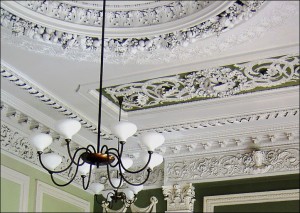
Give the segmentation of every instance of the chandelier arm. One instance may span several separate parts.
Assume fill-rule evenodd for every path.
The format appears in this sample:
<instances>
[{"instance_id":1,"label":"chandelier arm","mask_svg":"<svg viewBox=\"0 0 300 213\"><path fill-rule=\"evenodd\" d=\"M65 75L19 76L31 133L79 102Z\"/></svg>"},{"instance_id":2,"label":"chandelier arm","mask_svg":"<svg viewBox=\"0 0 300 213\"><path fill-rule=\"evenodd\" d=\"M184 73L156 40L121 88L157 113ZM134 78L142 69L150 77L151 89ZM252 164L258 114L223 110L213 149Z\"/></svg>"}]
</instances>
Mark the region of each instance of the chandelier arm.
<instances>
[{"instance_id":1,"label":"chandelier arm","mask_svg":"<svg viewBox=\"0 0 300 213\"><path fill-rule=\"evenodd\" d=\"M152 155L153 153L152 151L148 151L149 155L148 161L147 161L146 165L142 168L136 171L133 171L127 170L123 165L121 160L120 163L122 167L124 170L125 171L132 174L140 173L141 172L147 168L151 160Z\"/></svg>"},{"instance_id":2,"label":"chandelier arm","mask_svg":"<svg viewBox=\"0 0 300 213\"><path fill-rule=\"evenodd\" d=\"M77 149L76 152L75 152L73 157L72 157L69 144L70 141L67 141L67 149L69 157L72 163L76 165L77 167L77 163L75 161L75 157L77 152L81 150L88 150L89 148L89 146L91 146L93 148L94 152L96 152L94 147L91 145L89 145L85 148L84 147L82 148ZM81 163L79 163L78 166L81 166L85 163L83 162Z\"/></svg>"},{"instance_id":3,"label":"chandelier arm","mask_svg":"<svg viewBox=\"0 0 300 213\"><path fill-rule=\"evenodd\" d=\"M91 151L86 148L80 148L76 150L73 156L73 158L71 158L71 162L70 163L66 168L59 171L54 171L50 170L46 167L44 165L42 161L41 156L43 152L39 151L38 152L39 160L43 168L46 170L50 173L60 173L64 172L69 169L72 165L74 161L76 154L77 156L78 151L83 150L87 150L85 151L89 152ZM75 164L77 167L81 165L82 165L84 164L80 164L78 160L78 163L75 162ZM80 158L81 157L77 158L80 159Z\"/></svg>"},{"instance_id":4,"label":"chandelier arm","mask_svg":"<svg viewBox=\"0 0 300 213\"><path fill-rule=\"evenodd\" d=\"M54 178L53 175L54 174L49 172L51 177L52 182L56 185L62 187L69 185L75 178L77 174L78 170L79 165L78 167L78 165L76 166L76 170L73 176L70 180L69 182L62 184L57 183ZM77 164L80 164L79 163L81 155L78 159L78 160Z\"/></svg>"},{"instance_id":5,"label":"chandelier arm","mask_svg":"<svg viewBox=\"0 0 300 213\"><path fill-rule=\"evenodd\" d=\"M88 179L87 185L85 187L85 179L86 175L81 175L82 179L82 181L83 189L86 190L88 189L90 182L91 173L92 169L92 164L90 164L89 174Z\"/></svg>"},{"instance_id":6,"label":"chandelier arm","mask_svg":"<svg viewBox=\"0 0 300 213\"><path fill-rule=\"evenodd\" d=\"M121 178L119 183L117 187L115 186L114 185L111 180L110 172L109 171L109 167L110 167L107 163L107 173L109 182L111 186L115 189L119 189L121 185L122 181L122 178Z\"/></svg>"},{"instance_id":7,"label":"chandelier arm","mask_svg":"<svg viewBox=\"0 0 300 213\"><path fill-rule=\"evenodd\" d=\"M117 160L117 161L114 166L113 164L114 160L113 162L109 162L109 165L113 168L117 166L119 161L119 156L118 155L114 153L110 153L110 155L113 155Z\"/></svg>"},{"instance_id":8,"label":"chandelier arm","mask_svg":"<svg viewBox=\"0 0 300 213\"><path fill-rule=\"evenodd\" d=\"M137 184L136 183L132 183L125 178L125 176L121 173L120 172L121 179L122 179L127 183L134 186L139 186L144 184L145 183L146 183L150 176L150 174L152 170L149 168L147 170L147 175L146 179L142 182Z\"/></svg>"}]
</instances>

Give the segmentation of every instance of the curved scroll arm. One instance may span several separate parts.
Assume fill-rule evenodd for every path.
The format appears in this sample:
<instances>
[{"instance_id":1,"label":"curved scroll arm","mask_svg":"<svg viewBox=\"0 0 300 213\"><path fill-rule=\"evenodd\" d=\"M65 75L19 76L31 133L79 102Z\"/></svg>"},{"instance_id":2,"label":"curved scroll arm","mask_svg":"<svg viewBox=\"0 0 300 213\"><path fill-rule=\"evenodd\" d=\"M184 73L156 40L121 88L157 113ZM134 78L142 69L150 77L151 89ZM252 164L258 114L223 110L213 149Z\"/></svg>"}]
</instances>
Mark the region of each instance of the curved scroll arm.
<instances>
[{"instance_id":1,"label":"curved scroll arm","mask_svg":"<svg viewBox=\"0 0 300 213\"><path fill-rule=\"evenodd\" d=\"M77 174L78 170L78 168L79 166L77 164L76 168L76 170L73 176L70 180L69 182L62 184L57 183L54 179L53 175L54 174L49 172L52 180L55 185L63 187L64 186L66 186L70 184L75 178ZM78 158L78 162L76 163L79 164L80 158Z\"/></svg>"},{"instance_id":2,"label":"curved scroll arm","mask_svg":"<svg viewBox=\"0 0 300 213\"><path fill-rule=\"evenodd\" d=\"M87 185L85 187L85 179L86 175L81 175L82 179L82 181L83 189L86 190L88 189L90 182L92 168L92 164L90 164L90 167L89 172Z\"/></svg>"},{"instance_id":3,"label":"curved scroll arm","mask_svg":"<svg viewBox=\"0 0 300 213\"><path fill-rule=\"evenodd\" d=\"M151 159L153 152L154 151L148 151L149 155L148 161L147 162L145 166L140 169L136 171L131 171L126 169L122 163L121 159L120 162L120 164L124 170L125 171L129 173L134 174L139 173L145 170L148 166L151 160Z\"/></svg>"},{"instance_id":4,"label":"curved scroll arm","mask_svg":"<svg viewBox=\"0 0 300 213\"><path fill-rule=\"evenodd\" d=\"M124 175L121 173L120 172L121 180L123 180L127 183L134 186L138 186L144 184L149 179L151 171L152 171L149 167L147 170L147 176L143 182L135 184L136 183L132 183L126 179Z\"/></svg>"},{"instance_id":5,"label":"curved scroll arm","mask_svg":"<svg viewBox=\"0 0 300 213\"><path fill-rule=\"evenodd\" d=\"M60 173L64 172L69 169L72 165L75 158L78 152L82 150L86 150L88 152L92 152L87 148L80 148L76 150L73 156L73 158L71 158L71 161L69 165L64 169L58 171L54 171L50 170L46 167L45 166L42 161L41 156L43 152L39 151L37 152L38 154L39 160L41 164L42 167L51 174L52 173ZM78 162L80 161L77 162L79 163L74 164L78 167L78 166L82 164ZM81 157L77 158L80 159L80 158Z\"/></svg>"}]
</instances>

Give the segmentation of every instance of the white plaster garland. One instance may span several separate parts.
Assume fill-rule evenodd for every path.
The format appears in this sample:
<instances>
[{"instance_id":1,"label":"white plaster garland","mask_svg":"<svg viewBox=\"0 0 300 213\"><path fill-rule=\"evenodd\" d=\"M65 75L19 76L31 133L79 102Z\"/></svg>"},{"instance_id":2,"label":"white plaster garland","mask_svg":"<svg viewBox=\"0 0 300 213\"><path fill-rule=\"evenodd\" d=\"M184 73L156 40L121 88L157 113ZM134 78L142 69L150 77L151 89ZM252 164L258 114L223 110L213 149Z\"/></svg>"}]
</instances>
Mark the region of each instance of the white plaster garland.
<instances>
[{"instance_id":1,"label":"white plaster garland","mask_svg":"<svg viewBox=\"0 0 300 213\"><path fill-rule=\"evenodd\" d=\"M129 9L125 11L119 11L117 6L114 11L108 11L106 15L108 21L106 26L110 28L117 27L139 27L160 24L176 20L185 17L205 8L213 2L210 1L172 1L164 3L166 4L152 8L151 4L147 4L149 8L141 10L133 10ZM50 17L69 22L92 26L102 26L102 11L98 9L86 8L72 5L67 2L57 1L18 1L19 4L33 11ZM137 7L139 2L137 2Z\"/></svg>"},{"instance_id":2,"label":"white plaster garland","mask_svg":"<svg viewBox=\"0 0 300 213\"><path fill-rule=\"evenodd\" d=\"M114 87L105 88L105 92L117 103L119 97L123 97L123 109L128 110L132 110L159 106L165 104L174 104L195 99L226 97L234 95L261 87L267 88L280 85L286 83L299 81L299 56L295 56L291 55L259 60L245 63L234 64L229 67L218 67L205 69L185 74L181 74L174 76L157 78L138 83L130 83Z\"/></svg>"},{"instance_id":3,"label":"white plaster garland","mask_svg":"<svg viewBox=\"0 0 300 213\"><path fill-rule=\"evenodd\" d=\"M237 1L219 15L209 18L209 20L187 29L147 38L117 38L105 39L106 52L110 52L116 55L121 56L125 54L134 55L140 51L152 52L159 49L173 49L178 46L186 46L197 39L205 38L225 32L243 20L250 18L262 5L264 1ZM23 35L35 40L60 45L63 49L68 49L72 48L93 51L99 51L101 43L99 38L69 33L60 31L36 24L32 22L23 19L2 8L1 9L1 26L10 29L13 35L18 36ZM84 11L79 12L78 10L79 15L70 15L75 19L80 20L84 13ZM53 10L56 6L51 5L54 7L49 9L49 13L57 14ZM65 11L65 15L68 15L68 11ZM43 10L46 10L45 5Z\"/></svg>"}]
</instances>

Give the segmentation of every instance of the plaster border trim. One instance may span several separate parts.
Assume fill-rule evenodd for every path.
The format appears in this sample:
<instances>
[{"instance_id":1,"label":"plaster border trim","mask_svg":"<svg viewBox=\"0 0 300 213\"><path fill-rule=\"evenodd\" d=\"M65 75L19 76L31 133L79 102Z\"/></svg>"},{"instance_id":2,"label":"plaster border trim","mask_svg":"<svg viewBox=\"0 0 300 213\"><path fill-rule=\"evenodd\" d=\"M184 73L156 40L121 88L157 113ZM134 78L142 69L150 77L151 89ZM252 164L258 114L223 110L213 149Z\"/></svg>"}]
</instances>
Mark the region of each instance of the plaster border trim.
<instances>
[{"instance_id":1,"label":"plaster border trim","mask_svg":"<svg viewBox=\"0 0 300 213\"><path fill-rule=\"evenodd\" d=\"M1 166L1 177L2 177L15 183L20 184L20 195L19 212L27 212L28 210L28 201L29 193L30 177L19 172L2 165Z\"/></svg>"},{"instance_id":2,"label":"plaster border trim","mask_svg":"<svg viewBox=\"0 0 300 213\"><path fill-rule=\"evenodd\" d=\"M290 190L273 191L257 192L253 193L233 194L228 195L208 196L204 197L204 203L203 212L214 212L214 207L217 206L228 205L241 204L258 203L269 202L280 201L299 200L299 189L294 189Z\"/></svg>"},{"instance_id":3,"label":"plaster border trim","mask_svg":"<svg viewBox=\"0 0 300 213\"><path fill-rule=\"evenodd\" d=\"M42 207L43 195L46 194L53 196L58 199L60 199L71 204L80 208L84 209L85 212L90 212L90 202L87 201L77 197L69 193L63 191L40 181L37 181L36 201L36 212L42 212Z\"/></svg>"}]
</instances>

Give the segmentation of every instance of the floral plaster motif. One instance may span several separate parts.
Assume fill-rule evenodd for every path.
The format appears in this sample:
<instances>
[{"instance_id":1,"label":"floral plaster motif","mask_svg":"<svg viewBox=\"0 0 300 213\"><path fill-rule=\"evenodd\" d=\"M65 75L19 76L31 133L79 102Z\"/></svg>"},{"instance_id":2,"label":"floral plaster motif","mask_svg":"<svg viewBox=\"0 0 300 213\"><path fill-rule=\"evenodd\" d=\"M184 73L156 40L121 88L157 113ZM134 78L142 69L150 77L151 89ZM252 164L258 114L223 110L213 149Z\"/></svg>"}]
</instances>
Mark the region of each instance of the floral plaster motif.
<instances>
[{"instance_id":1,"label":"floral plaster motif","mask_svg":"<svg viewBox=\"0 0 300 213\"><path fill-rule=\"evenodd\" d=\"M127 54L134 55L138 52L142 51L151 52L161 49L166 49L171 50L178 46L186 47L189 43L194 42L198 39L202 39L223 33L242 21L247 19L257 12L262 5L264 1L236 1L231 6L221 13L197 25L187 29L156 36L143 38L117 38L105 39L105 50L120 56ZM1 26L8 29L16 36L26 36L35 40L58 45L65 49L78 49L99 52L101 43L100 38L74 34L69 32L64 32L47 27L28 21L17 16L2 8L1 9ZM61 18L81 22L87 20L98 23L98 19L102 16L100 13L93 18L91 13L89 17L88 12L74 9L76 7L64 7L57 3L50 3L47 1L40 1L36 3L26 1L25 4L29 7L40 9L41 12L55 16L59 16L62 14ZM181 6L188 3L176 2ZM131 18L123 18L119 20L131 20ZM130 21L127 23L126 21L120 25L128 25ZM132 20L140 20L133 17L132 15ZM61 10L58 14L57 10ZM174 9L173 12L178 13ZM176 15L171 15L175 17Z\"/></svg>"},{"instance_id":2,"label":"floral plaster motif","mask_svg":"<svg viewBox=\"0 0 300 213\"><path fill-rule=\"evenodd\" d=\"M248 153L239 153L232 155L228 154L212 157L195 157L189 160L179 160L171 161L166 163L166 170L165 181L170 182L198 180L222 177L229 177L267 173L271 173L283 171L299 170L299 148L291 148L283 149L279 148L265 151L255 151Z\"/></svg>"},{"instance_id":3,"label":"floral plaster motif","mask_svg":"<svg viewBox=\"0 0 300 213\"><path fill-rule=\"evenodd\" d=\"M160 24L176 20L185 17L203 9L212 3L211 1L168 1L164 5L151 8L151 4L147 4L149 8L141 10L132 10L128 9L125 11L116 11L119 9L115 6L114 11L108 11L106 15L108 21L105 26L112 28L115 27L139 27ZM89 8L86 8L72 5L67 2L55 1L18 1L19 4L33 11L50 17L69 22L92 26L102 26L102 19L103 11L96 9L92 9L93 5ZM136 6L139 6L138 1ZM144 4L140 4L141 7Z\"/></svg>"},{"instance_id":4,"label":"floral plaster motif","mask_svg":"<svg viewBox=\"0 0 300 213\"><path fill-rule=\"evenodd\" d=\"M158 78L139 83L131 83L114 87L106 88L105 92L112 98L114 102L118 102L118 97L123 97L124 100L123 105L124 110L133 110L158 106L165 104L175 104L185 101L200 100L198 99L209 98L226 97L253 90L262 87L266 89L271 87L283 85L284 83L299 82L299 56L282 56L274 58L264 59L257 61L231 65L226 67L219 67L200 70L186 74L182 74L174 76Z\"/></svg>"}]
</instances>

